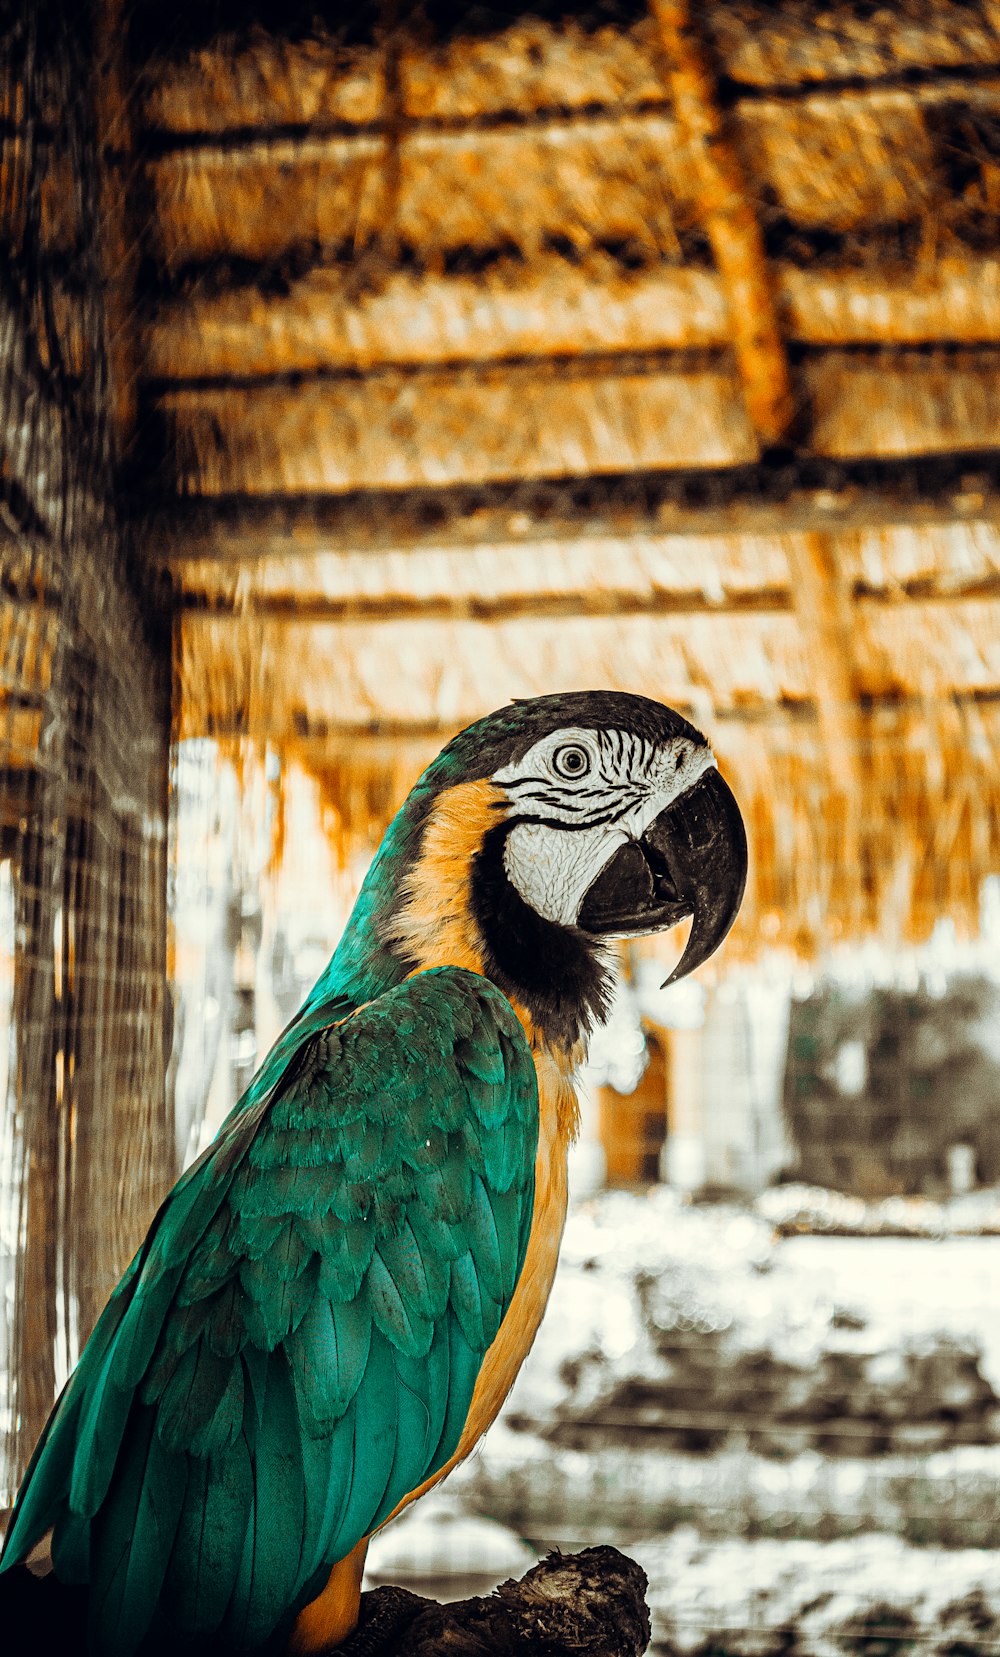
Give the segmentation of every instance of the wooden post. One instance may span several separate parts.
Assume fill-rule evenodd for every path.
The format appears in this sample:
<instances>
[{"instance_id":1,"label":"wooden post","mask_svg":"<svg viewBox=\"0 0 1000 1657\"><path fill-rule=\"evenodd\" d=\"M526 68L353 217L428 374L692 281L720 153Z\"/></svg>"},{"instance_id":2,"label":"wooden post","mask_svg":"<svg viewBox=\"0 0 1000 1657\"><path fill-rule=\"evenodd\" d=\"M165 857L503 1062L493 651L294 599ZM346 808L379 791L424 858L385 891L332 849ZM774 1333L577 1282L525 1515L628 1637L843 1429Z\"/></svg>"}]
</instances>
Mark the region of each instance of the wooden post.
<instances>
[{"instance_id":1,"label":"wooden post","mask_svg":"<svg viewBox=\"0 0 1000 1657\"><path fill-rule=\"evenodd\" d=\"M846 910L837 917L846 936L863 922L864 877L863 872L865 775L863 759L864 721L859 701L860 675L856 658L852 592L833 537L817 532L789 536L786 541L797 617L812 670L810 676L826 758L832 794L843 802L841 856L845 869Z\"/></svg>"},{"instance_id":2,"label":"wooden post","mask_svg":"<svg viewBox=\"0 0 1000 1657\"><path fill-rule=\"evenodd\" d=\"M33 822L23 841L15 881L16 909L13 1018L17 1056L15 1124L19 1189L18 1232L25 1239L17 1254L12 1349L14 1428L11 1460L19 1474L50 1411L55 1391L56 1301L59 1261L59 1168L64 1145L64 1071L57 1071L61 1032L60 985L56 964L55 921L63 875L62 824L52 816L55 802L49 777L36 775L32 792Z\"/></svg>"}]
</instances>

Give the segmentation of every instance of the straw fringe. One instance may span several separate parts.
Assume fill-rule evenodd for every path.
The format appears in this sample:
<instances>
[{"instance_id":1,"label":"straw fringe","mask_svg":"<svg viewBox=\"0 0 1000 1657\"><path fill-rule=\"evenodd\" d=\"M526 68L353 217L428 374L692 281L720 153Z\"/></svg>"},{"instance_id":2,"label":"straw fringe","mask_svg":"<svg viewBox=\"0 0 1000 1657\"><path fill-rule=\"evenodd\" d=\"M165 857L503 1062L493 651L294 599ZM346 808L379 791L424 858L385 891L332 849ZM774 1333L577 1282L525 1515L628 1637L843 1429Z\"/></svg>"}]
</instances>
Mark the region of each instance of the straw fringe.
<instances>
[{"instance_id":1,"label":"straw fringe","mask_svg":"<svg viewBox=\"0 0 1000 1657\"><path fill-rule=\"evenodd\" d=\"M881 706L871 710L856 759L866 782L859 836L849 832L844 795L830 786L814 730L799 723L740 732L727 724L716 745L746 801L752 850L749 896L732 945L752 957L770 943L789 946L806 958L834 943L874 934L888 946L925 941L945 914L966 937L976 932L980 883L996 870L1000 849L1000 790L994 756L1000 749L1000 708L943 701L931 705Z\"/></svg>"},{"instance_id":2,"label":"straw fringe","mask_svg":"<svg viewBox=\"0 0 1000 1657\"><path fill-rule=\"evenodd\" d=\"M318 380L297 386L164 390L158 403L166 419L181 492L196 495L265 495L574 475L661 467L734 465L757 459L757 449L735 377L722 359L656 357L470 369L387 372L366 380ZM954 350L931 354L830 352L807 360L801 372L813 415L813 445L817 453L840 459L873 454L904 455L992 448L1000 439L1000 351Z\"/></svg>"},{"instance_id":3,"label":"straw fringe","mask_svg":"<svg viewBox=\"0 0 1000 1657\"><path fill-rule=\"evenodd\" d=\"M711 270L660 263L629 272L608 254L596 253L577 264L548 253L532 261L498 260L476 277L390 272L379 285L360 294L341 265L317 266L276 294L248 284L213 294L198 290L159 305L143 333L145 373L153 381L263 376L304 372L497 360L526 355L548 358L594 352L624 352L724 346L730 336L722 284ZM773 268L777 304L790 340L812 345L916 345L944 340L970 344L1000 340L1000 259L953 256L909 270L805 270L789 264Z\"/></svg>"},{"instance_id":4,"label":"straw fringe","mask_svg":"<svg viewBox=\"0 0 1000 1657\"><path fill-rule=\"evenodd\" d=\"M560 29L540 19L526 18L491 38L464 38L425 47L412 38L404 43L400 69L405 113L409 119L469 120L516 110L576 109L614 103L628 108L660 99L662 92L650 52L648 22L626 31L609 27L587 32L570 20ZM382 116L382 54L375 48L344 48L333 36L285 42L263 36L234 46L227 42L193 55L183 63L152 67L143 114L149 128L179 132L217 132L288 125L370 125Z\"/></svg>"},{"instance_id":5,"label":"straw fringe","mask_svg":"<svg viewBox=\"0 0 1000 1657\"><path fill-rule=\"evenodd\" d=\"M232 734L255 729L268 741L387 721L442 726L459 725L511 696L532 696L575 685L604 684L643 692L680 705L765 711L769 703L810 703L825 690L824 665L788 610L756 612L571 616L557 621L527 614L510 621L396 619L353 623L257 615L223 616L191 611L182 616L182 734ZM1000 605L995 601L964 599L889 605L862 599L856 606L856 658L861 693L875 698L1000 694Z\"/></svg>"},{"instance_id":6,"label":"straw fringe","mask_svg":"<svg viewBox=\"0 0 1000 1657\"><path fill-rule=\"evenodd\" d=\"M260 34L248 41L224 39L178 63L166 59L152 65L144 77L141 121L147 129L185 134L324 123L328 125L367 126L380 119L383 101L382 53L372 49L345 47L330 35L289 42Z\"/></svg>"},{"instance_id":7,"label":"straw fringe","mask_svg":"<svg viewBox=\"0 0 1000 1657\"><path fill-rule=\"evenodd\" d=\"M787 266L778 273L779 289L789 337L806 344L823 345L885 344L902 346L945 341L970 344L1000 340L1000 259L987 256L978 259L947 252L933 261L926 259L912 268L865 270L810 270Z\"/></svg>"},{"instance_id":8,"label":"straw fringe","mask_svg":"<svg viewBox=\"0 0 1000 1657\"><path fill-rule=\"evenodd\" d=\"M775 709L756 723L716 714L710 725L721 768L738 789L751 843L750 879L743 910L727 946L727 961L752 960L769 948L788 948L806 961L839 942L873 935L889 946L924 942L946 914L963 937L976 932L979 888L1000 861L1000 784L994 758L1000 747L1000 707L943 701L932 706L883 704L871 711L856 759L867 780L859 835L848 834L844 794L830 783L824 743L815 720ZM320 743L293 737L281 749L284 765L304 767L319 783L327 834L341 869L359 871L419 773L453 731L449 727L414 737L330 733Z\"/></svg>"},{"instance_id":9,"label":"straw fringe","mask_svg":"<svg viewBox=\"0 0 1000 1657\"><path fill-rule=\"evenodd\" d=\"M515 544L456 548L419 547L387 552L320 552L271 556L254 565L238 565L214 559L179 557L170 564L179 587L197 600L239 608L276 600L306 606L324 601L431 604L441 599L473 605L488 594L499 601L578 594L636 599L679 595L722 604L727 598L787 588L788 572L784 536L637 536L591 536L570 542L527 540ZM1000 547L1000 530L987 533L981 556L971 547L960 569L990 571L989 548ZM907 569L918 555L910 550L910 536L901 554ZM882 556L892 568L892 550Z\"/></svg>"},{"instance_id":10,"label":"straw fringe","mask_svg":"<svg viewBox=\"0 0 1000 1657\"><path fill-rule=\"evenodd\" d=\"M403 136L400 144L398 209L393 230L402 242L419 247L426 260L452 249L495 250L507 244L534 255L557 237L583 249L603 241L631 242L653 254L677 251L677 223L692 222L691 199L698 182L678 151L674 123L663 113L552 121L526 129L417 130ZM236 148L200 147L169 153L147 162L156 208L152 231L155 253L169 270L193 261L231 256L264 261L297 246L359 247L378 237L383 227L380 179L387 153L383 138L367 135L354 138L309 136L256 141Z\"/></svg>"},{"instance_id":11,"label":"straw fringe","mask_svg":"<svg viewBox=\"0 0 1000 1657\"><path fill-rule=\"evenodd\" d=\"M368 369L383 364L422 366L535 355L540 357L725 345L728 337L725 305L717 278L707 270L658 264L629 273L608 254L593 254L581 265L548 253L527 264L519 260L497 261L477 277L388 273L380 286L357 294L344 267L322 266L291 282L286 295L272 295L250 286L211 295L197 293L160 305L147 330L147 373L154 379L267 375L321 370Z\"/></svg>"},{"instance_id":12,"label":"straw fringe","mask_svg":"<svg viewBox=\"0 0 1000 1657\"><path fill-rule=\"evenodd\" d=\"M934 154L922 111L914 95L863 93L839 97L812 95L805 103L790 105L782 99L757 101L741 120L742 139L753 176L774 191L777 209L801 226L845 231L927 216L934 198Z\"/></svg>"},{"instance_id":13,"label":"straw fringe","mask_svg":"<svg viewBox=\"0 0 1000 1657\"><path fill-rule=\"evenodd\" d=\"M195 603L239 609L278 603L289 609L317 607L325 601L374 604L475 604L488 594L500 601L580 595L629 600L676 598L718 605L762 595L791 597L794 568L803 535L646 535L589 535L570 541L524 539L508 544L455 547L420 546L392 551L285 551L251 563L189 557L182 548L166 561L179 587ZM903 524L842 531L836 537L837 557L850 589L903 601L910 591L948 595L990 585L1000 579L1000 524L976 521L914 527Z\"/></svg>"}]
</instances>

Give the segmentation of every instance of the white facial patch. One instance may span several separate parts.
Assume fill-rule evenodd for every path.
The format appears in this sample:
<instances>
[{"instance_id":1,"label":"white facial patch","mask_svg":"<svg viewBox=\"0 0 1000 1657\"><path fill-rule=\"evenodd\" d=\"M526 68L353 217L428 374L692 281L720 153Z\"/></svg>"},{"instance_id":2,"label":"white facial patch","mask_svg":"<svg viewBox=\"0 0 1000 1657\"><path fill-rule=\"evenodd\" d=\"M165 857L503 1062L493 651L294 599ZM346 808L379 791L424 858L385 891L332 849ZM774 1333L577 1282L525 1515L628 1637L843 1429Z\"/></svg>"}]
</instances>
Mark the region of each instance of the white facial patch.
<instances>
[{"instance_id":1,"label":"white facial patch","mask_svg":"<svg viewBox=\"0 0 1000 1657\"><path fill-rule=\"evenodd\" d=\"M620 847L630 840L638 840L658 815L716 763L709 747L682 736L658 745L627 731L566 728L541 739L520 760L495 772L491 780L504 789L510 802L510 815L519 818L505 841L504 859L506 874L522 898L543 917L562 925L574 925L586 893Z\"/></svg>"},{"instance_id":2,"label":"white facial patch","mask_svg":"<svg viewBox=\"0 0 1000 1657\"><path fill-rule=\"evenodd\" d=\"M543 917L559 924L574 925L587 891L628 836L622 832L603 826L572 833L547 823L521 823L514 826L505 843L504 860L507 876L523 899Z\"/></svg>"}]
</instances>

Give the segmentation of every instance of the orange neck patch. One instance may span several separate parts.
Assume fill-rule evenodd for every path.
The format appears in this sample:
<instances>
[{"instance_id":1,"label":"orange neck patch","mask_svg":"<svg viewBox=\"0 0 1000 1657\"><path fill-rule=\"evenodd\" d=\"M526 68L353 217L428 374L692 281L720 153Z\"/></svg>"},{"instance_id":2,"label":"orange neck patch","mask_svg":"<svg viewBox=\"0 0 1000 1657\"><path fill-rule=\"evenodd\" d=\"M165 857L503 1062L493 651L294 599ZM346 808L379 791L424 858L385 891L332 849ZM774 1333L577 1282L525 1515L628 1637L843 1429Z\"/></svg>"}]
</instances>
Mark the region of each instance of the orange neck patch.
<instances>
[{"instance_id":1,"label":"orange neck patch","mask_svg":"<svg viewBox=\"0 0 1000 1657\"><path fill-rule=\"evenodd\" d=\"M393 936L422 970L441 965L453 965L483 973L482 941L472 915L470 892L471 866L488 830L500 820L498 808L505 797L488 779L459 784L440 795L425 825L419 858L406 877Z\"/></svg>"}]
</instances>

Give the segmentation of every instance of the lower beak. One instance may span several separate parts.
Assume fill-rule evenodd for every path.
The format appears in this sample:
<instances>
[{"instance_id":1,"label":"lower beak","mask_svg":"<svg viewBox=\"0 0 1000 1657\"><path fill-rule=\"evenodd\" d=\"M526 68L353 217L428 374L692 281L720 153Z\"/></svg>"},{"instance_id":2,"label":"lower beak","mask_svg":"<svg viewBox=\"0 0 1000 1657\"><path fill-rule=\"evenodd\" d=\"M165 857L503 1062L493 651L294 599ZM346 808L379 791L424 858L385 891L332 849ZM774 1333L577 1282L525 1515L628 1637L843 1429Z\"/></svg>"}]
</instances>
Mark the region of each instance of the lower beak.
<instances>
[{"instance_id":1,"label":"lower beak","mask_svg":"<svg viewBox=\"0 0 1000 1657\"><path fill-rule=\"evenodd\" d=\"M743 822L735 797L714 766L655 819L642 837L623 846L584 896L577 921L582 930L598 935L628 937L664 930L690 915L694 918L683 956L666 982L672 982L699 967L723 941L738 914L747 876L747 844Z\"/></svg>"}]
</instances>

